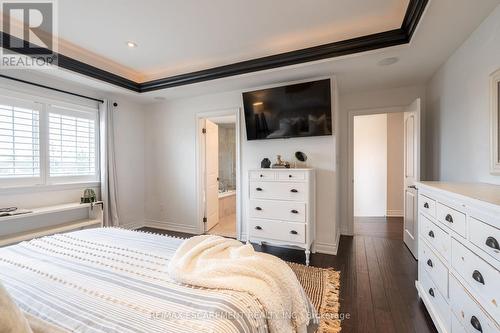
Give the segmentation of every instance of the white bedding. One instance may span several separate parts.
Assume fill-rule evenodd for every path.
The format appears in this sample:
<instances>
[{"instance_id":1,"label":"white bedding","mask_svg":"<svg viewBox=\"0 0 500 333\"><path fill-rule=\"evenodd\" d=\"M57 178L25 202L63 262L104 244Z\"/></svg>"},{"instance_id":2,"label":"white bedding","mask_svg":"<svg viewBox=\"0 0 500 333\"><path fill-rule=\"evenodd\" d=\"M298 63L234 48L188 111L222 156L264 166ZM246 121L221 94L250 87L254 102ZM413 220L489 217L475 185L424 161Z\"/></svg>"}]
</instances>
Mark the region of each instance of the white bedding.
<instances>
[{"instance_id":1,"label":"white bedding","mask_svg":"<svg viewBox=\"0 0 500 333\"><path fill-rule=\"evenodd\" d=\"M61 327L71 332L114 332L118 333L155 332L183 333L202 332L268 332L265 312L257 298L246 292L200 288L179 284L170 279L166 267L182 240L164 236L112 228L85 230L41 238L0 249L0 279L14 300L23 311Z\"/></svg>"}]
</instances>

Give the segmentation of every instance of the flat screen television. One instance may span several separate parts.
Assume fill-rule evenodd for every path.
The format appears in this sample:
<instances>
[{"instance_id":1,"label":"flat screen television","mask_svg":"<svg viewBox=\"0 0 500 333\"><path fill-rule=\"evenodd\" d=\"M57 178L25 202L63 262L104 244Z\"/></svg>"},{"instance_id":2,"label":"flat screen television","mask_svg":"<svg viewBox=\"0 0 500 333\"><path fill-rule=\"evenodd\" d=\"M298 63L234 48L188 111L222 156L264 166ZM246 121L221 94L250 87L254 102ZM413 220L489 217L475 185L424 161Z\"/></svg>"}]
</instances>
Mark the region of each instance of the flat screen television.
<instances>
[{"instance_id":1,"label":"flat screen television","mask_svg":"<svg viewBox=\"0 0 500 333\"><path fill-rule=\"evenodd\" d=\"M248 92L243 93L244 110L246 127L247 139L252 140L287 138L332 135L332 120L330 79L302 83Z\"/></svg>"}]
</instances>

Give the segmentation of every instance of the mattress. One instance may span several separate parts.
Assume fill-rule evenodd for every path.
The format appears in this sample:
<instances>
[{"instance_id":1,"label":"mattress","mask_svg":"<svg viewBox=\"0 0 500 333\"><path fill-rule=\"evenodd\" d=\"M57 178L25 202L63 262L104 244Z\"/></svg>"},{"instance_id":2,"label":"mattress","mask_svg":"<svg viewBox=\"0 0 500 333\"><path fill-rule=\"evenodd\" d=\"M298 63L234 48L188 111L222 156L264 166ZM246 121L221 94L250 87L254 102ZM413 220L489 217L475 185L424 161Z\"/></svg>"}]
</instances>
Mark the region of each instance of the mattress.
<instances>
[{"instance_id":1,"label":"mattress","mask_svg":"<svg viewBox=\"0 0 500 333\"><path fill-rule=\"evenodd\" d=\"M71 332L104 332L108 333L149 332L189 333L196 332L268 332L265 312L257 299L248 293L235 291L207 289L178 284L170 279L166 271L168 262L183 239L115 228L85 230L40 238L0 249L0 280L22 310ZM311 306L310 313L315 313Z\"/></svg>"}]
</instances>

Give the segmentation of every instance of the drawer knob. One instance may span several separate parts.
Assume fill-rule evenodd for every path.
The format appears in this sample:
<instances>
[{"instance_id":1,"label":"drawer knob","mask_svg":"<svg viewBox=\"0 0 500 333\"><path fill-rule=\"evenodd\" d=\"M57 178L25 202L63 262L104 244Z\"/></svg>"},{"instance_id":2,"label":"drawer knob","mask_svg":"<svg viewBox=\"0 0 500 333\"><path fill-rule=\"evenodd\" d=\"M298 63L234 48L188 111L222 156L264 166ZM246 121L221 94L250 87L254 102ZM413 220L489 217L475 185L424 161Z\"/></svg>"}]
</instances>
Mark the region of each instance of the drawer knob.
<instances>
[{"instance_id":1,"label":"drawer knob","mask_svg":"<svg viewBox=\"0 0 500 333\"><path fill-rule=\"evenodd\" d=\"M294 177L290 174L287 176L290 178Z\"/></svg>"},{"instance_id":2,"label":"drawer knob","mask_svg":"<svg viewBox=\"0 0 500 333\"><path fill-rule=\"evenodd\" d=\"M472 275L473 279L479 283L483 284L484 286L485 284L485 283L484 279L482 275L478 270L474 270L473 274Z\"/></svg>"},{"instance_id":3,"label":"drawer knob","mask_svg":"<svg viewBox=\"0 0 500 333\"><path fill-rule=\"evenodd\" d=\"M255 229L258 230L262 230L262 227L260 226L255 226Z\"/></svg>"},{"instance_id":4,"label":"drawer knob","mask_svg":"<svg viewBox=\"0 0 500 333\"><path fill-rule=\"evenodd\" d=\"M489 247L494 249L496 250L500 250L500 246L498 241L493 237L489 236L491 237L488 237L485 244Z\"/></svg>"},{"instance_id":5,"label":"drawer knob","mask_svg":"<svg viewBox=\"0 0 500 333\"><path fill-rule=\"evenodd\" d=\"M292 231L291 229L290 234L295 235L299 234L298 233L297 231L293 230Z\"/></svg>"},{"instance_id":6,"label":"drawer knob","mask_svg":"<svg viewBox=\"0 0 500 333\"><path fill-rule=\"evenodd\" d=\"M429 294L433 297L435 297L434 291L431 287L428 292L429 292Z\"/></svg>"},{"instance_id":7,"label":"drawer knob","mask_svg":"<svg viewBox=\"0 0 500 333\"><path fill-rule=\"evenodd\" d=\"M262 209L263 208L259 207L254 208L258 211L262 211Z\"/></svg>"},{"instance_id":8,"label":"drawer knob","mask_svg":"<svg viewBox=\"0 0 500 333\"><path fill-rule=\"evenodd\" d=\"M429 231L428 235L430 236L428 237L434 238L435 236L433 231L431 231L433 230Z\"/></svg>"},{"instance_id":9,"label":"drawer knob","mask_svg":"<svg viewBox=\"0 0 500 333\"><path fill-rule=\"evenodd\" d=\"M298 193L298 190L296 189L291 189L291 192L294 193Z\"/></svg>"},{"instance_id":10,"label":"drawer knob","mask_svg":"<svg viewBox=\"0 0 500 333\"><path fill-rule=\"evenodd\" d=\"M445 218L446 221L450 223L453 223L453 217L449 214L447 214Z\"/></svg>"},{"instance_id":11,"label":"drawer knob","mask_svg":"<svg viewBox=\"0 0 500 333\"><path fill-rule=\"evenodd\" d=\"M429 205L426 201L423 206L425 207L423 208L429 209Z\"/></svg>"},{"instance_id":12,"label":"drawer knob","mask_svg":"<svg viewBox=\"0 0 500 333\"><path fill-rule=\"evenodd\" d=\"M257 186L256 191L262 191L262 188L258 187Z\"/></svg>"},{"instance_id":13,"label":"drawer knob","mask_svg":"<svg viewBox=\"0 0 500 333\"><path fill-rule=\"evenodd\" d=\"M428 259L427 264L428 266L433 267L433 263L431 259Z\"/></svg>"},{"instance_id":14,"label":"drawer knob","mask_svg":"<svg viewBox=\"0 0 500 333\"><path fill-rule=\"evenodd\" d=\"M263 178L265 176L262 174L260 174L260 178Z\"/></svg>"},{"instance_id":15,"label":"drawer knob","mask_svg":"<svg viewBox=\"0 0 500 333\"><path fill-rule=\"evenodd\" d=\"M472 316L470 322L471 324L474 328L475 329L480 332L484 332L482 330L482 327L478 319L476 318L478 317Z\"/></svg>"},{"instance_id":16,"label":"drawer knob","mask_svg":"<svg viewBox=\"0 0 500 333\"><path fill-rule=\"evenodd\" d=\"M296 214L300 213L296 210L291 210L291 213Z\"/></svg>"}]
</instances>

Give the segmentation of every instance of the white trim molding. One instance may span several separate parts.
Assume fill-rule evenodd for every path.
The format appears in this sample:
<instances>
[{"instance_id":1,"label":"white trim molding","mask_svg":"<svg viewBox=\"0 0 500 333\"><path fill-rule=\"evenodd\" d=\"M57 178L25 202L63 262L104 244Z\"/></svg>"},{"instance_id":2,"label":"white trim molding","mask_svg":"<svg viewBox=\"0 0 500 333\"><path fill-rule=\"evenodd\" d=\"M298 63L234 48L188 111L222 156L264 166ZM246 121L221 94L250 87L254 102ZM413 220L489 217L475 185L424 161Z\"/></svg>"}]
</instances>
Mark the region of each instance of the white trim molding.
<instances>
[{"instance_id":1,"label":"white trim molding","mask_svg":"<svg viewBox=\"0 0 500 333\"><path fill-rule=\"evenodd\" d=\"M340 238L341 234L339 229L336 234L335 244L330 243L326 243L320 242L315 241L313 244L313 253L319 253L331 255L337 255L338 250L339 246Z\"/></svg>"},{"instance_id":2,"label":"white trim molding","mask_svg":"<svg viewBox=\"0 0 500 333\"><path fill-rule=\"evenodd\" d=\"M499 129L500 113L500 98L499 94L500 86L500 69L499 69L490 75L490 94L491 98L490 103L491 112L490 123L490 134L491 138L490 143L490 170L491 174L500 174L500 133Z\"/></svg>"},{"instance_id":3,"label":"white trim molding","mask_svg":"<svg viewBox=\"0 0 500 333\"><path fill-rule=\"evenodd\" d=\"M403 217L404 215L404 211L402 210L387 210L386 215L388 217Z\"/></svg>"},{"instance_id":4,"label":"white trim molding","mask_svg":"<svg viewBox=\"0 0 500 333\"><path fill-rule=\"evenodd\" d=\"M198 226L175 223L164 221L160 221L156 220L146 219L144 223L144 227L147 227L161 229L170 231L186 233L191 234L199 234L199 231L197 227Z\"/></svg>"}]
</instances>

